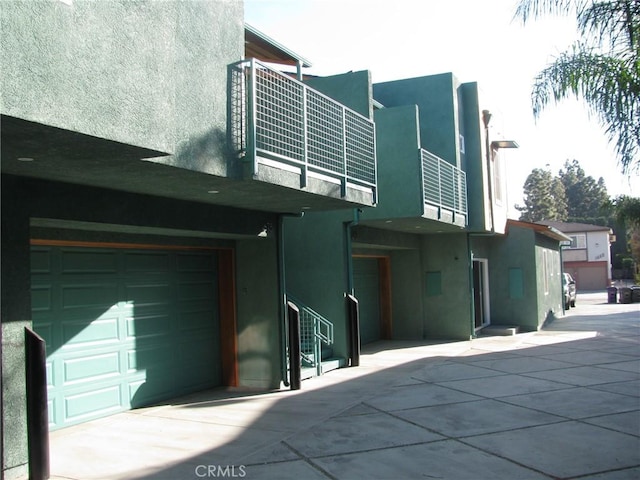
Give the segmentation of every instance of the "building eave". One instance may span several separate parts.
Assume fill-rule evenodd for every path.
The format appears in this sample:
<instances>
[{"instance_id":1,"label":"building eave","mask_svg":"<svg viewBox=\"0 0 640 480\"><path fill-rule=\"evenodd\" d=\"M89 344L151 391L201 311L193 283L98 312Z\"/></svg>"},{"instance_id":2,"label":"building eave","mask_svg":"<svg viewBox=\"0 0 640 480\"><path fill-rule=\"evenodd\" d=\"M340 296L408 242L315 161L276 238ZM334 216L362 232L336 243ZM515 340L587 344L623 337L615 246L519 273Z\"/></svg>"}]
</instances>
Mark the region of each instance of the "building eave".
<instances>
[{"instance_id":1,"label":"building eave","mask_svg":"<svg viewBox=\"0 0 640 480\"><path fill-rule=\"evenodd\" d=\"M294 52L250 25L245 23L245 51L247 57L253 57L266 62L296 66L299 65L304 68L311 67L312 63L300 55Z\"/></svg>"},{"instance_id":2,"label":"building eave","mask_svg":"<svg viewBox=\"0 0 640 480\"><path fill-rule=\"evenodd\" d=\"M515 226L523 228L527 228L533 230L537 233L557 241L562 242L571 241L571 238L559 230L551 226L547 225L516 220L509 219L507 222L507 233L510 226Z\"/></svg>"}]
</instances>

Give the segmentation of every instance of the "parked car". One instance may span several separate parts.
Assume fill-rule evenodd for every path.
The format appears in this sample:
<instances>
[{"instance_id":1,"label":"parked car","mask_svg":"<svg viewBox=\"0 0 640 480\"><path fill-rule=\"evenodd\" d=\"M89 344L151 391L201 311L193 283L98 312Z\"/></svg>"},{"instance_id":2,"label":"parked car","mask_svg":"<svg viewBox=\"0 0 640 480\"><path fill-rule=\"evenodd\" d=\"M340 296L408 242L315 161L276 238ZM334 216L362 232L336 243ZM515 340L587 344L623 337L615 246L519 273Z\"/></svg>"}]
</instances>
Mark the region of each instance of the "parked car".
<instances>
[{"instance_id":1,"label":"parked car","mask_svg":"<svg viewBox=\"0 0 640 480\"><path fill-rule=\"evenodd\" d=\"M575 307L577 294L576 293L576 282L569 273L563 273L563 286L564 300L565 310L569 310L570 307Z\"/></svg>"}]
</instances>

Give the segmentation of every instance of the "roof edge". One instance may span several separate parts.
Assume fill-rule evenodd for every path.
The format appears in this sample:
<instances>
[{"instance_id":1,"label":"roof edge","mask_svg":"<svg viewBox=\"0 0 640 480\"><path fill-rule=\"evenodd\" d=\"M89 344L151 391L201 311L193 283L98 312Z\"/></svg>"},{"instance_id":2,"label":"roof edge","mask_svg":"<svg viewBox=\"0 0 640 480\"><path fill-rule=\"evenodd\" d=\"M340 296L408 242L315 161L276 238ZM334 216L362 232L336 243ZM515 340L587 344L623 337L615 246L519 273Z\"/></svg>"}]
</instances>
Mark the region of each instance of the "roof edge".
<instances>
[{"instance_id":1,"label":"roof edge","mask_svg":"<svg viewBox=\"0 0 640 480\"><path fill-rule=\"evenodd\" d=\"M507 231L510 225L517 226L523 228L527 228L535 231L535 232L561 242L571 241L571 237L568 236L559 230L551 226L534 223L527 222L518 220L508 219L507 222Z\"/></svg>"},{"instance_id":2,"label":"roof edge","mask_svg":"<svg viewBox=\"0 0 640 480\"><path fill-rule=\"evenodd\" d=\"M262 41L268 44L284 56L290 58L290 59L300 63L302 67L306 68L312 66L311 62L300 55L294 52L270 37L247 23L244 23L245 32L249 32L257 37Z\"/></svg>"}]
</instances>

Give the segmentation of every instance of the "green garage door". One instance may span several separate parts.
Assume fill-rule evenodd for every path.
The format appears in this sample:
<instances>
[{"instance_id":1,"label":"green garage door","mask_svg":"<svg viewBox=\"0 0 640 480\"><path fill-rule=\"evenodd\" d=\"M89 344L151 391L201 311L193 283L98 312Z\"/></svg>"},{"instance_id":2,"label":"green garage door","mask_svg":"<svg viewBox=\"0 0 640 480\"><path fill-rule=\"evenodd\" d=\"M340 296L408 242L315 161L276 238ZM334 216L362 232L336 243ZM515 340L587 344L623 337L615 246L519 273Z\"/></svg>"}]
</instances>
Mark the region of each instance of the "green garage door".
<instances>
[{"instance_id":1,"label":"green garage door","mask_svg":"<svg viewBox=\"0 0 640 480\"><path fill-rule=\"evenodd\" d=\"M378 262L378 258L353 258L354 287L355 295L358 300L359 305L360 323L360 339L362 344L369 343L381 339L381 325L379 288L380 283Z\"/></svg>"},{"instance_id":2,"label":"green garage door","mask_svg":"<svg viewBox=\"0 0 640 480\"><path fill-rule=\"evenodd\" d=\"M50 428L56 429L143 405L165 398L220 385L220 362L217 272L217 256L215 251L147 250L32 246L32 310L34 330L46 340Z\"/></svg>"}]
</instances>

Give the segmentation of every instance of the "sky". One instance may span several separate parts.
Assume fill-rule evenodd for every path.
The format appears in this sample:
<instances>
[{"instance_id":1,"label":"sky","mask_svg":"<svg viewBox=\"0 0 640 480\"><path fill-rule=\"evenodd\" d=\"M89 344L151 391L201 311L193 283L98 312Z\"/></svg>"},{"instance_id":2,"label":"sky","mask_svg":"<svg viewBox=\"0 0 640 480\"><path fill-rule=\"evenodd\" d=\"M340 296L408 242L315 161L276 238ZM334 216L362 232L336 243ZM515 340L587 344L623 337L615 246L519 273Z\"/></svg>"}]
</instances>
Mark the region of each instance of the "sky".
<instances>
[{"instance_id":1,"label":"sky","mask_svg":"<svg viewBox=\"0 0 640 480\"><path fill-rule=\"evenodd\" d=\"M523 205L522 187L534 167L548 169L556 176L566 160L577 159L587 175L597 180L602 177L611 197L622 195L640 195L640 175L624 175L603 129L579 100L570 99L549 107L535 120L531 107L531 87L536 74L578 39L574 17L544 17L524 24L513 18L517 0L245 0L245 21L314 64L304 72L322 76L369 69L373 83L447 72L452 72L462 82L478 82L483 100L480 108L491 110L491 134L519 142L520 149L506 151L508 170L510 218L518 218L520 214L513 205Z\"/></svg>"}]
</instances>

